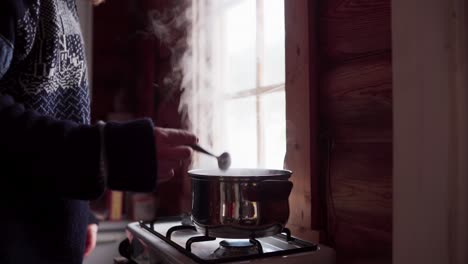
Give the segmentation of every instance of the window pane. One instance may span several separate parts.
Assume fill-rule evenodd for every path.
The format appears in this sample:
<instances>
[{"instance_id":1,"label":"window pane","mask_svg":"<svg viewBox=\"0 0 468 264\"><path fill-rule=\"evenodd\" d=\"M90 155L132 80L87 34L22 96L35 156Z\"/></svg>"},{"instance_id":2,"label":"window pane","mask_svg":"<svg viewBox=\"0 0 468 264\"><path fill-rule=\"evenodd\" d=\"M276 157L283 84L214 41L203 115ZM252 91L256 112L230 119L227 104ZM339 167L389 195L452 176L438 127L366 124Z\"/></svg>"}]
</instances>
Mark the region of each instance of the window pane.
<instances>
[{"instance_id":1,"label":"window pane","mask_svg":"<svg viewBox=\"0 0 468 264\"><path fill-rule=\"evenodd\" d=\"M285 39L284 0L264 0L264 56L262 76L262 85L270 85L284 83L285 81Z\"/></svg>"},{"instance_id":2,"label":"window pane","mask_svg":"<svg viewBox=\"0 0 468 264\"><path fill-rule=\"evenodd\" d=\"M232 162L232 167L243 168L252 168L257 167L257 145L256 122L256 102L254 97L245 98L226 101L224 120L225 127L224 138L225 150L231 154Z\"/></svg>"},{"instance_id":3,"label":"window pane","mask_svg":"<svg viewBox=\"0 0 468 264\"><path fill-rule=\"evenodd\" d=\"M265 155L264 159L266 168L272 168L281 169L283 168L284 158L286 150L286 132L285 101L285 91L262 95L262 110L264 133L264 151Z\"/></svg>"},{"instance_id":4,"label":"window pane","mask_svg":"<svg viewBox=\"0 0 468 264\"><path fill-rule=\"evenodd\" d=\"M244 90L255 88L256 80L256 1L250 0L237 0L236 2L229 5L225 11L223 18L223 30L222 49L220 53L222 57L223 69L221 75L223 87L227 93L231 93Z\"/></svg>"},{"instance_id":5,"label":"window pane","mask_svg":"<svg viewBox=\"0 0 468 264\"><path fill-rule=\"evenodd\" d=\"M283 0L263 0L263 23L257 25L257 0L212 0L215 5L216 14L211 17L215 29L210 36L209 42L213 44L207 58L213 65L212 76L213 84L225 100L219 100L220 104L213 105L214 126L206 128L212 142L212 150L219 155L224 151L228 151L232 157L232 167L248 167L283 168L283 163L286 147L284 91L260 95L260 113L257 113L257 97L253 94L246 98L228 99L230 94L257 88L257 48L262 52L262 71L258 78L262 80L261 85L285 84L285 56L284 5ZM203 156L198 164L203 164L203 168L216 166L216 161ZM264 48L257 47L257 38L262 41ZM260 25L264 30L256 32ZM261 135L257 134L260 128Z\"/></svg>"}]
</instances>

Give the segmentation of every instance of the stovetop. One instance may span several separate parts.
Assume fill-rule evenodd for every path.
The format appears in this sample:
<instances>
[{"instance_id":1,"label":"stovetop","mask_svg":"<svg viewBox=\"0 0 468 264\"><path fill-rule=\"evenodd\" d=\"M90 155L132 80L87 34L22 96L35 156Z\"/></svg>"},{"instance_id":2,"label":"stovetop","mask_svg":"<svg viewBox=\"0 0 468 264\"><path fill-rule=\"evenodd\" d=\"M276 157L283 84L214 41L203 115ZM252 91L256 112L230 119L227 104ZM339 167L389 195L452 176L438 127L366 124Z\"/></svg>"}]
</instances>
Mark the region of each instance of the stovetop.
<instances>
[{"instance_id":1,"label":"stovetop","mask_svg":"<svg viewBox=\"0 0 468 264\"><path fill-rule=\"evenodd\" d=\"M137 263L213 263L249 263L254 262L275 263L308 263L327 264L334 263L334 252L332 249L296 238L287 234L280 234L273 236L248 240L212 238L208 238L197 232L192 226L181 225L181 218L167 218L158 220L154 222L138 222L132 223L127 226L128 236L131 242L129 246L130 250L127 254L131 255L131 259ZM224 256L220 256L219 251L220 243L227 243L234 243L238 242L246 244L251 243L256 246L254 251L246 255Z\"/></svg>"}]
</instances>

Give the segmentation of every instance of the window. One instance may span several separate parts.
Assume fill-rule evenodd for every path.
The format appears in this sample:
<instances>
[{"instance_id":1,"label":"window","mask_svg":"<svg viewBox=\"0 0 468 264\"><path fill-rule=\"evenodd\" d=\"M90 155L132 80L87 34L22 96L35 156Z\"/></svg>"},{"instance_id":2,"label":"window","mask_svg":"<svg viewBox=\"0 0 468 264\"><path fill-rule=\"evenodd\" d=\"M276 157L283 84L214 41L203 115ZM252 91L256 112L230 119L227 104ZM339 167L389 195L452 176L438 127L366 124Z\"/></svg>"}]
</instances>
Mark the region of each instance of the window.
<instances>
[{"instance_id":1,"label":"window","mask_svg":"<svg viewBox=\"0 0 468 264\"><path fill-rule=\"evenodd\" d=\"M284 157L286 150L285 83L285 45L284 0L195 0L194 13L195 25L193 31L193 61L196 71L193 76L196 95L195 114L191 119L196 132L200 135L202 146L206 142L217 154L226 151L231 153L233 167L250 167L283 168ZM199 156L197 167L214 167L217 163Z\"/></svg>"}]
</instances>

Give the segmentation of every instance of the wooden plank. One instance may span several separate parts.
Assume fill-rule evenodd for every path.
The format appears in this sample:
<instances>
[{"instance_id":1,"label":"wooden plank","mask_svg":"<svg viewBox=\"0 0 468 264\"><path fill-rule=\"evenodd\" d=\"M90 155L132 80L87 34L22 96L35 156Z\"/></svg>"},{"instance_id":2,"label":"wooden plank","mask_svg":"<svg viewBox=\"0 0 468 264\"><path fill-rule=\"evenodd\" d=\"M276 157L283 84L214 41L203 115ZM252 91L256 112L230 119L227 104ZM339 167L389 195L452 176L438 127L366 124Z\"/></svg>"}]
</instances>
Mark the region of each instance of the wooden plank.
<instances>
[{"instance_id":1,"label":"wooden plank","mask_svg":"<svg viewBox=\"0 0 468 264\"><path fill-rule=\"evenodd\" d=\"M391 0L330 0L320 2L319 19L320 85L319 92L321 144L321 171L326 187L325 212L323 213L327 218L327 242L336 248L338 263L391 263L392 259L392 122L392 76L390 10Z\"/></svg>"},{"instance_id":2,"label":"wooden plank","mask_svg":"<svg viewBox=\"0 0 468 264\"><path fill-rule=\"evenodd\" d=\"M356 264L388 264L392 263L392 232L369 228L368 226L355 223L351 223L338 218L336 225L335 248L337 251L337 263Z\"/></svg>"},{"instance_id":3,"label":"wooden plank","mask_svg":"<svg viewBox=\"0 0 468 264\"><path fill-rule=\"evenodd\" d=\"M390 214L392 209L392 149L393 145L390 143L336 143L332 148L330 176L334 207L338 209L352 209L356 211L380 213Z\"/></svg>"},{"instance_id":4,"label":"wooden plank","mask_svg":"<svg viewBox=\"0 0 468 264\"><path fill-rule=\"evenodd\" d=\"M338 211L341 210L346 216L351 212L363 214L363 219L356 219L360 223L365 222L376 228L380 227L384 227L391 231L392 195L392 143L336 143L332 149L331 162L331 168L329 173L330 181L331 194L333 198L333 208ZM367 218L373 215L379 217L388 217L382 220L386 223L380 223Z\"/></svg>"},{"instance_id":5,"label":"wooden plank","mask_svg":"<svg viewBox=\"0 0 468 264\"><path fill-rule=\"evenodd\" d=\"M331 203L328 203L330 224L329 230L339 258L350 258L356 260L368 261L378 257L382 257L382 261L386 259L391 260L392 206L392 143L338 143L332 148L329 190L330 199Z\"/></svg>"},{"instance_id":6,"label":"wooden plank","mask_svg":"<svg viewBox=\"0 0 468 264\"><path fill-rule=\"evenodd\" d=\"M384 54L354 60L337 66L322 74L320 93L320 106L321 118L324 122L322 128L326 130L333 139L337 141L343 141L380 142L384 141L389 142L392 140L392 94L391 53L382 53Z\"/></svg>"},{"instance_id":7,"label":"wooden plank","mask_svg":"<svg viewBox=\"0 0 468 264\"><path fill-rule=\"evenodd\" d=\"M357 0L331 0L322 2L319 13L320 18L319 47L321 55L329 62L336 61L342 61L359 56L364 56L390 50L391 48L391 22L390 18L391 2L388 0L371 0L367 1Z\"/></svg>"}]
</instances>

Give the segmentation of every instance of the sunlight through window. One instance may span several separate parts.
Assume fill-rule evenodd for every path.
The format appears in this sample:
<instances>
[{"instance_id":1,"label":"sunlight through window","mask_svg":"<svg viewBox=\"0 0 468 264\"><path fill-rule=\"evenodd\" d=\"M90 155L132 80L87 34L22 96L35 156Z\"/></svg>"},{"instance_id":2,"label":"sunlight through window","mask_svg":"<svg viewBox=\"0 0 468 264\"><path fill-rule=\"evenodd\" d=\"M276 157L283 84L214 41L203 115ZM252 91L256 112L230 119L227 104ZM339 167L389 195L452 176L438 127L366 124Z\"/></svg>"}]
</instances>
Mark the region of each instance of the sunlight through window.
<instances>
[{"instance_id":1,"label":"sunlight through window","mask_svg":"<svg viewBox=\"0 0 468 264\"><path fill-rule=\"evenodd\" d=\"M211 135L212 147L219 152L227 151L231 153L232 161L232 167L248 167L282 168L286 149L285 102L285 45L284 0L209 0L209 8L205 8L204 16L200 15L199 20L206 20L201 24L213 23L205 33L194 34L198 38L198 43L209 43L209 48L199 46L203 51L199 50L200 61L210 61L210 80L214 90L212 94L217 94L217 103L212 105L213 121ZM203 167L209 167L210 161L205 161ZM198 80L208 78L199 76ZM205 73L199 70L200 76Z\"/></svg>"}]
</instances>

